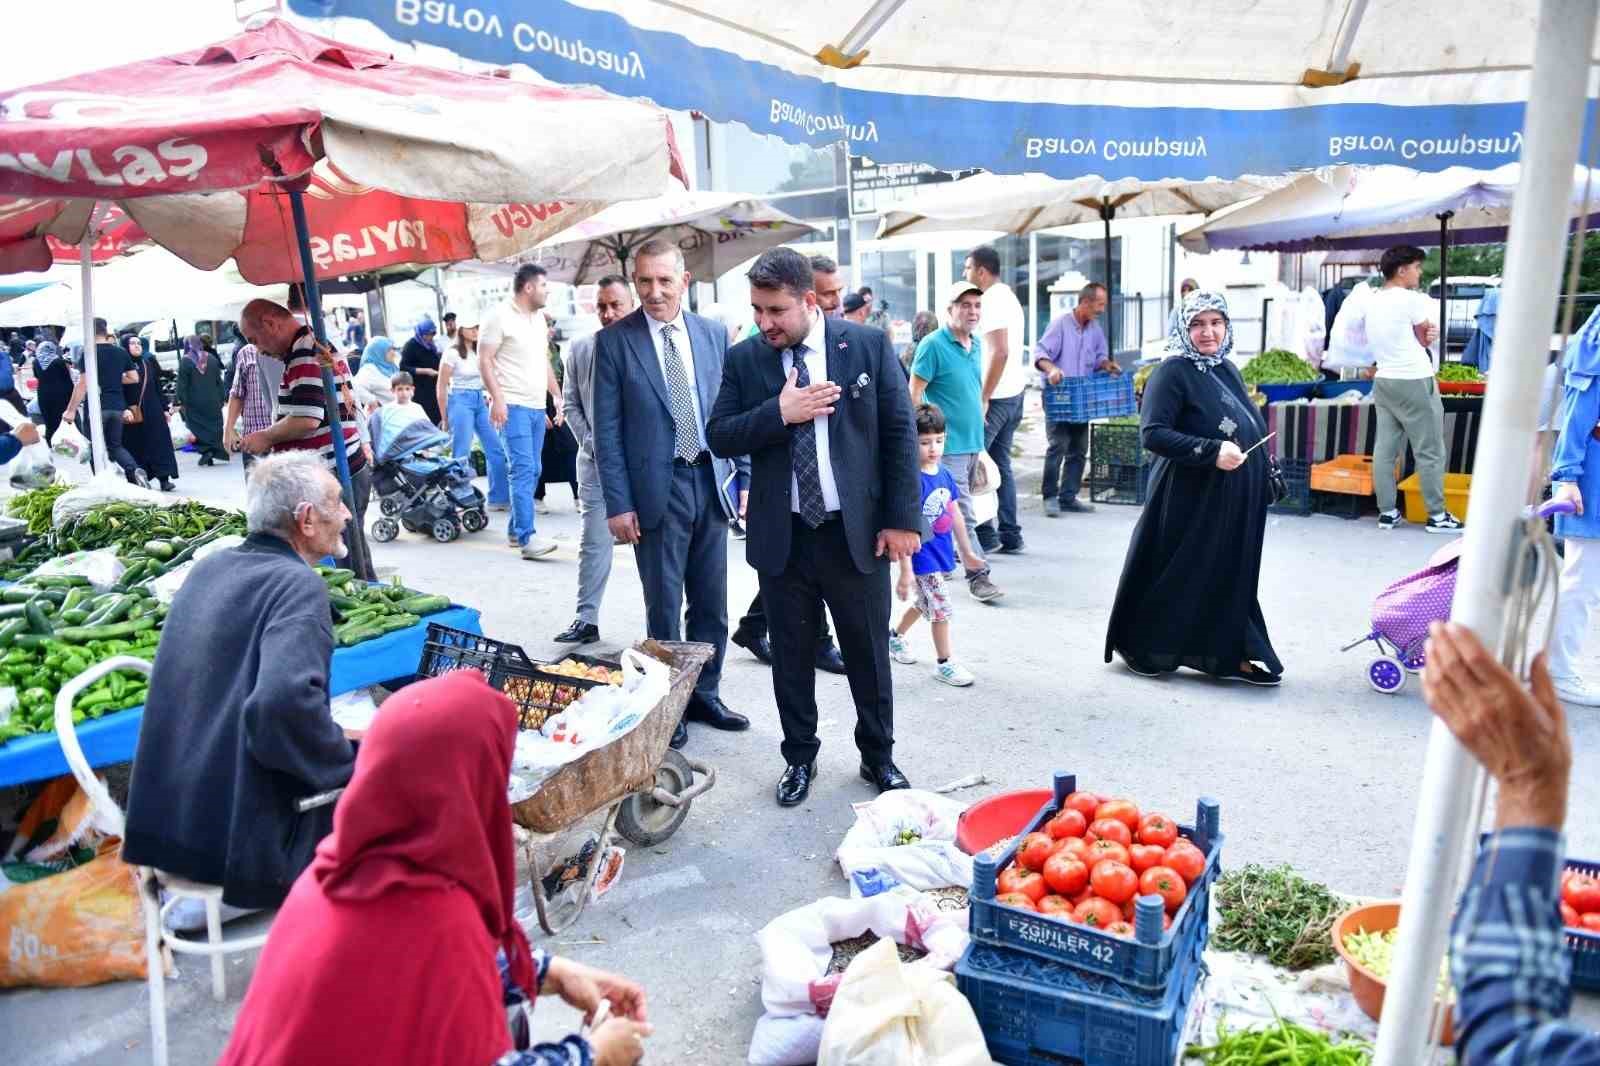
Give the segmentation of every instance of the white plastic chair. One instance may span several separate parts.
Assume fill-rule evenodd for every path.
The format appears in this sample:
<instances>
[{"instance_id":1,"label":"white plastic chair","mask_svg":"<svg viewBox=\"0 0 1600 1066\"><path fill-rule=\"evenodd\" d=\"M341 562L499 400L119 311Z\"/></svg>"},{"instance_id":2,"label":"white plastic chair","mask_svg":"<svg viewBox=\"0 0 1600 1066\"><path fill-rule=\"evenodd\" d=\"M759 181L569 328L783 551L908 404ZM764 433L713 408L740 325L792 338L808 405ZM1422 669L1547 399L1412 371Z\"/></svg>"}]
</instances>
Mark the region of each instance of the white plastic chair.
<instances>
[{"instance_id":1,"label":"white plastic chair","mask_svg":"<svg viewBox=\"0 0 1600 1066\"><path fill-rule=\"evenodd\" d=\"M266 941L267 934L224 941L221 934L221 887L194 882L148 867L138 867L137 874L145 927L152 1038L152 1060L155 1066L167 1066L168 1058L162 945L177 953L210 956L213 998L220 1002L226 998L224 954L260 949ZM121 838L126 827L123 812L90 767L77 738L72 717L72 706L79 692L114 670L128 670L150 676L151 663L131 656L120 656L98 663L69 681L57 694L54 715L57 736L71 771L92 805L101 826ZM168 910L183 898L204 900L207 922L207 941L203 943L180 937L164 929L163 920ZM163 890L169 898L164 905L159 901Z\"/></svg>"}]
</instances>

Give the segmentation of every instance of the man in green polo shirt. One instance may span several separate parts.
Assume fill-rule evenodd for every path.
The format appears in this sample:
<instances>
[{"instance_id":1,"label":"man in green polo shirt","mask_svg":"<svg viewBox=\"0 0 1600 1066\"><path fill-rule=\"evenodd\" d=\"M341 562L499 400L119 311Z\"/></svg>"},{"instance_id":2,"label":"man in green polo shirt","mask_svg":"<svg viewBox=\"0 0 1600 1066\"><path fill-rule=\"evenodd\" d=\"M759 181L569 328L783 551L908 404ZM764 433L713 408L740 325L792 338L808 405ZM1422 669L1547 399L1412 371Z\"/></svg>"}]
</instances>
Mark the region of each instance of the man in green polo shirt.
<instances>
[{"instance_id":1,"label":"man in green polo shirt","mask_svg":"<svg viewBox=\"0 0 1600 1066\"><path fill-rule=\"evenodd\" d=\"M975 528L969 487L985 445L985 424L982 391L981 343L973 333L981 317L982 290L966 280L958 280L947 291L947 325L924 338L917 347L911 367L911 395L913 406L926 402L938 406L946 418L946 446L942 462L954 478L960 491L959 504L968 528ZM986 562L983 568L966 572L970 593L981 602L992 602L1004 595L991 580ZM973 552L984 559L976 543Z\"/></svg>"}]
</instances>

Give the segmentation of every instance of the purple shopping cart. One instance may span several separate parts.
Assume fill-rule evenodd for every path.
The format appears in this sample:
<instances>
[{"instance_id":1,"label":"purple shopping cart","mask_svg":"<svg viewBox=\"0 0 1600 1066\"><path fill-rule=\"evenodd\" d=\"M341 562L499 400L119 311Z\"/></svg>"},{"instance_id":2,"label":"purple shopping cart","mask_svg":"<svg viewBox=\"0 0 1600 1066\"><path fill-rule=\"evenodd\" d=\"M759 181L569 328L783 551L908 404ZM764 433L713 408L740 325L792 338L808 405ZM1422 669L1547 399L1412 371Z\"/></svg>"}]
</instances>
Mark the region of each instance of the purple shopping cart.
<instances>
[{"instance_id":1,"label":"purple shopping cart","mask_svg":"<svg viewBox=\"0 0 1600 1066\"><path fill-rule=\"evenodd\" d=\"M1456 574L1463 542L1458 538L1435 553L1424 568L1387 586L1374 600L1371 632L1340 650L1348 651L1371 641L1379 653L1367 663L1366 674L1369 684L1378 692L1389 694L1400 691L1408 674L1419 673L1425 664L1425 644L1431 622L1449 619L1455 587ZM1527 516L1546 519L1556 514L1573 512L1570 502L1548 501L1537 509L1528 508Z\"/></svg>"}]
</instances>

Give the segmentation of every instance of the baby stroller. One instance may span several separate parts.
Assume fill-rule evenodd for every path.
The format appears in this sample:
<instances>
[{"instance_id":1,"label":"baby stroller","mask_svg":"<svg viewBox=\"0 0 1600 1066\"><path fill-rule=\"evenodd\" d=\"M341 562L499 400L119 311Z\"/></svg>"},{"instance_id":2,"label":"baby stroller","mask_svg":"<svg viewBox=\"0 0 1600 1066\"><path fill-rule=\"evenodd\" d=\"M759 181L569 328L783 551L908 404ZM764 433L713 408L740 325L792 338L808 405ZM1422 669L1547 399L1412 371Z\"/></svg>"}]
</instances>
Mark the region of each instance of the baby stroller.
<instances>
[{"instance_id":1,"label":"baby stroller","mask_svg":"<svg viewBox=\"0 0 1600 1066\"><path fill-rule=\"evenodd\" d=\"M1420 673L1425 664L1424 650L1430 624L1450 618L1457 571L1463 540L1458 538L1435 553L1426 567L1386 587L1374 601L1371 632L1340 650L1347 651L1369 642L1376 646L1378 655L1367 663L1366 671L1368 683L1378 692L1391 694L1401 690L1408 674ZM1536 510L1529 508L1528 513L1544 520L1557 513L1572 513L1572 504L1565 502L1548 501Z\"/></svg>"},{"instance_id":2,"label":"baby stroller","mask_svg":"<svg viewBox=\"0 0 1600 1066\"><path fill-rule=\"evenodd\" d=\"M396 539L402 527L408 531L426 533L442 544L456 539L462 531L477 532L488 526L485 495L472 484L473 471L467 462L447 456L451 438L431 423L413 404L411 412L397 404L380 408L369 421L375 463L373 484L382 515L372 523L371 538L382 543Z\"/></svg>"}]
</instances>

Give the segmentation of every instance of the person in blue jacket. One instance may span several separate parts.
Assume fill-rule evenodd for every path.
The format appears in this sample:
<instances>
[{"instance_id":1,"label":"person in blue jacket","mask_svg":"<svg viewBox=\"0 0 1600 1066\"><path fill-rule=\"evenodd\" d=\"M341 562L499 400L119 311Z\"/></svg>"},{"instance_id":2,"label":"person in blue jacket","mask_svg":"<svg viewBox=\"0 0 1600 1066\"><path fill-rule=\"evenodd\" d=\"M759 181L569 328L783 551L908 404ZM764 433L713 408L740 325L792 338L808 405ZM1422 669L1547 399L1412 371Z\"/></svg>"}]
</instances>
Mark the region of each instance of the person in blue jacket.
<instances>
[{"instance_id":1,"label":"person in blue jacket","mask_svg":"<svg viewBox=\"0 0 1600 1066\"><path fill-rule=\"evenodd\" d=\"M1576 513L1556 516L1556 535L1565 539L1565 554L1560 580L1559 603L1551 639L1549 666L1555 690L1565 702L1585 706L1600 706L1600 690L1589 686L1580 672L1579 658L1593 612L1600 603L1600 545L1588 542L1600 538L1600 442L1595 435L1600 422L1600 307L1569 342L1561 366L1564 388L1556 419L1550 428L1560 432L1552 459L1552 498L1574 503Z\"/></svg>"}]
</instances>

